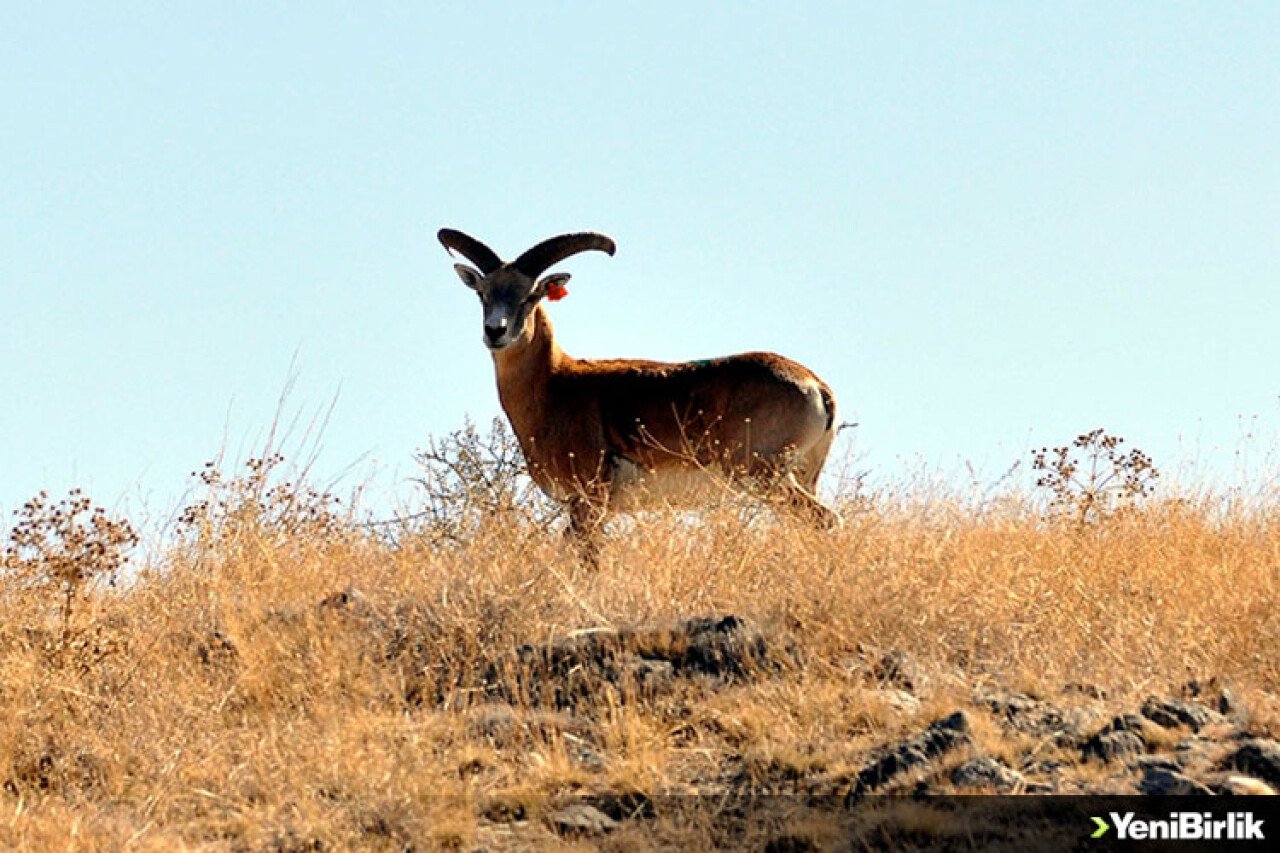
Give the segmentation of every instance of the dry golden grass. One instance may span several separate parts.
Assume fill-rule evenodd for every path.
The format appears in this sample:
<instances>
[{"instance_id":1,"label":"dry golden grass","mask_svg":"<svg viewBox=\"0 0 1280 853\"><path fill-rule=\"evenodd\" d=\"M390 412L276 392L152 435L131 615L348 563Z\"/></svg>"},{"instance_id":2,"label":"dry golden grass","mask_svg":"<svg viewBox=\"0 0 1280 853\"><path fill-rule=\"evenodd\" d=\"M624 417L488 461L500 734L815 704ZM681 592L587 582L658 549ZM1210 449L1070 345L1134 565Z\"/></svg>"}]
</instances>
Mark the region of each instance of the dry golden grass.
<instances>
[{"instance_id":1,"label":"dry golden grass","mask_svg":"<svg viewBox=\"0 0 1280 853\"><path fill-rule=\"evenodd\" d=\"M0 848L27 850L219 850L589 849L547 832L538 818L569 795L605 791L678 792L728 785L785 787L812 774L854 774L870 748L966 704L975 686L998 684L1042 696L1060 696L1068 682L1094 686L1118 706L1208 675L1227 681L1249 703L1262 730L1280 730L1280 506L1236 506L1209 498L1157 501L1083 529L1047 523L1020 500L978 508L942 496L863 497L845 507L845 527L824 533L728 505L695 518L660 514L618 524L598 572L584 569L557 535L511 513L493 513L460 542L409 532L393 540L327 513L324 503L289 486L271 501L227 502L190 514L188 531L120 589L93 588L62 631L53 592L10 583L0 601ZM603 688L568 709L526 703L485 704L502 662L523 644L543 645L587 629L675 623L692 616L731 614L747 620L787 656L782 669L729 684L695 679L651 698ZM906 653L928 682L918 708L902 707L867 676L871 665L890 649ZM630 826L608 840L616 850L711 846L716 839L692 817L650 823L661 844ZM974 748L997 755L1046 747L1006 740L995 725L977 720Z\"/></svg>"}]
</instances>

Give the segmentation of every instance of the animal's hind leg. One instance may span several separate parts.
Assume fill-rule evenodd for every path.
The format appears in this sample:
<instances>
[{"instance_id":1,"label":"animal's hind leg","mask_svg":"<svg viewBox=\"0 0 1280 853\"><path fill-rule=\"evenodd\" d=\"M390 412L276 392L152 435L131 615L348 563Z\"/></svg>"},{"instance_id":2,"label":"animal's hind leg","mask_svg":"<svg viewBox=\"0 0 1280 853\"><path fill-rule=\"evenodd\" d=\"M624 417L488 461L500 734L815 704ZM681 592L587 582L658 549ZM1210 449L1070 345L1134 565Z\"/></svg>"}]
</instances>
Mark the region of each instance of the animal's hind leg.
<instances>
[{"instance_id":1,"label":"animal's hind leg","mask_svg":"<svg viewBox=\"0 0 1280 853\"><path fill-rule=\"evenodd\" d=\"M795 473L787 473L780 483L782 496L788 507L794 514L809 521L821 529L832 529L838 527L841 523L839 515L820 501L812 491L801 484Z\"/></svg>"},{"instance_id":2,"label":"animal's hind leg","mask_svg":"<svg viewBox=\"0 0 1280 853\"><path fill-rule=\"evenodd\" d=\"M816 466L806 465L806 457L794 457L783 464L777 464L767 473L759 473L749 480L760 496L785 511L822 529L831 529L840 525L839 515L821 502L815 494L817 475L826 450L825 446Z\"/></svg>"},{"instance_id":3,"label":"animal's hind leg","mask_svg":"<svg viewBox=\"0 0 1280 853\"><path fill-rule=\"evenodd\" d=\"M817 498L817 482L837 432L829 426L816 442L802 453L797 453L781 483L783 494L791 508L798 514L811 520L821 528L830 529L840 524L839 516Z\"/></svg>"}]
</instances>

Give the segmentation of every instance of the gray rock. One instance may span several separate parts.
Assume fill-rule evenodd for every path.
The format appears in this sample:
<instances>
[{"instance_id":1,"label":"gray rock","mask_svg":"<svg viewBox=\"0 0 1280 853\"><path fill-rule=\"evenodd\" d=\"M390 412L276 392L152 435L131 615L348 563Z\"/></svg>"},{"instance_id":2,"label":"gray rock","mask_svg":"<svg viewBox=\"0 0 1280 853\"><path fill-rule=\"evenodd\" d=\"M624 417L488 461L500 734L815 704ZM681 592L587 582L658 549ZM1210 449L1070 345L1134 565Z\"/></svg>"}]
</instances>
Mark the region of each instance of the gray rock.
<instances>
[{"instance_id":1,"label":"gray rock","mask_svg":"<svg viewBox=\"0 0 1280 853\"><path fill-rule=\"evenodd\" d=\"M1102 715L1098 709L1090 707L1073 707L1057 708L1049 706L1042 711L1039 729L1032 730L1050 735L1054 743L1062 748L1079 748L1086 740L1090 731L1095 727Z\"/></svg>"},{"instance_id":2,"label":"gray rock","mask_svg":"<svg viewBox=\"0 0 1280 853\"><path fill-rule=\"evenodd\" d=\"M1183 765L1177 759L1164 755L1144 755L1138 757L1132 766L1144 773L1149 770L1164 770L1177 773L1182 771Z\"/></svg>"},{"instance_id":3,"label":"gray rock","mask_svg":"<svg viewBox=\"0 0 1280 853\"><path fill-rule=\"evenodd\" d=\"M548 815L547 821L559 834L582 835L605 835L617 829L620 823L592 806L580 803L568 806Z\"/></svg>"},{"instance_id":4,"label":"gray rock","mask_svg":"<svg viewBox=\"0 0 1280 853\"><path fill-rule=\"evenodd\" d=\"M1152 696L1142 706L1142 715L1156 724L1166 728L1188 727L1196 731L1213 724L1222 723L1226 721L1222 715L1199 702L1175 699L1158 699Z\"/></svg>"},{"instance_id":5,"label":"gray rock","mask_svg":"<svg viewBox=\"0 0 1280 853\"><path fill-rule=\"evenodd\" d=\"M672 625L581 631L547 644L526 644L492 662L485 677L490 697L518 704L544 704L572 710L584 699L595 699L604 689L650 697L674 687L677 678L708 676L725 681L747 680L777 669L782 662L792 660L794 649L773 650L759 631L738 616L692 618Z\"/></svg>"},{"instance_id":6,"label":"gray rock","mask_svg":"<svg viewBox=\"0 0 1280 853\"><path fill-rule=\"evenodd\" d=\"M688 638L688 644L683 654L669 660L677 670L695 672L722 678L744 677L763 669L771 668L770 650L762 634L740 617L730 615L720 618L709 617L686 620L679 628Z\"/></svg>"},{"instance_id":7,"label":"gray rock","mask_svg":"<svg viewBox=\"0 0 1280 853\"><path fill-rule=\"evenodd\" d=\"M651 659L643 657L636 657L628 663L628 674L631 680L640 690L645 695L657 694L669 688L674 677L674 665L668 661Z\"/></svg>"},{"instance_id":8,"label":"gray rock","mask_svg":"<svg viewBox=\"0 0 1280 853\"><path fill-rule=\"evenodd\" d=\"M1105 732L1130 731L1141 735L1144 730L1149 724L1145 717L1138 714L1126 713L1114 717L1103 730Z\"/></svg>"},{"instance_id":9,"label":"gray rock","mask_svg":"<svg viewBox=\"0 0 1280 853\"><path fill-rule=\"evenodd\" d=\"M1280 744L1275 741L1262 739L1255 739L1246 742L1223 762L1223 767L1240 770L1251 776L1256 777L1272 785L1280 785Z\"/></svg>"},{"instance_id":10,"label":"gray rock","mask_svg":"<svg viewBox=\"0 0 1280 853\"><path fill-rule=\"evenodd\" d=\"M1096 725L1099 714L1094 707L1065 707L1020 693L997 689L986 689L975 694L975 701L986 706L1008 726L1021 732L1049 738L1058 746L1066 748L1078 748L1084 741L1088 731Z\"/></svg>"},{"instance_id":11,"label":"gray rock","mask_svg":"<svg viewBox=\"0 0 1280 853\"><path fill-rule=\"evenodd\" d=\"M1082 755L1085 760L1095 760L1108 761L1142 754L1146 750L1146 745L1142 737L1132 731L1127 730L1109 731L1105 730L1088 739L1082 747Z\"/></svg>"},{"instance_id":12,"label":"gray rock","mask_svg":"<svg viewBox=\"0 0 1280 853\"><path fill-rule=\"evenodd\" d=\"M1178 742L1174 748L1174 759L1182 765L1187 766L1199 758L1206 756L1217 747L1218 741L1196 735L1192 735Z\"/></svg>"},{"instance_id":13,"label":"gray rock","mask_svg":"<svg viewBox=\"0 0 1280 853\"><path fill-rule=\"evenodd\" d=\"M1161 767L1147 767L1144 771L1144 776L1138 784L1138 790L1145 795L1160 796L1191 796L1212 795L1213 791L1205 785L1178 772Z\"/></svg>"},{"instance_id":14,"label":"gray rock","mask_svg":"<svg viewBox=\"0 0 1280 853\"><path fill-rule=\"evenodd\" d=\"M890 748L858 774L851 796L855 798L880 788L895 777L915 768L928 764L932 759L961 745L970 743L970 723L964 711L958 711L933 723L921 733Z\"/></svg>"},{"instance_id":15,"label":"gray rock","mask_svg":"<svg viewBox=\"0 0 1280 853\"><path fill-rule=\"evenodd\" d=\"M967 788L989 788L1001 793L1019 792L1025 788L1025 779L1021 774L1011 769L995 758L983 756L965 762L954 769L951 774L951 781L957 786Z\"/></svg>"},{"instance_id":16,"label":"gray rock","mask_svg":"<svg viewBox=\"0 0 1280 853\"><path fill-rule=\"evenodd\" d=\"M994 713L1011 720L1018 716L1036 708L1039 704L1037 700L1025 694L996 688L980 691L975 697L976 701L987 706Z\"/></svg>"}]
</instances>

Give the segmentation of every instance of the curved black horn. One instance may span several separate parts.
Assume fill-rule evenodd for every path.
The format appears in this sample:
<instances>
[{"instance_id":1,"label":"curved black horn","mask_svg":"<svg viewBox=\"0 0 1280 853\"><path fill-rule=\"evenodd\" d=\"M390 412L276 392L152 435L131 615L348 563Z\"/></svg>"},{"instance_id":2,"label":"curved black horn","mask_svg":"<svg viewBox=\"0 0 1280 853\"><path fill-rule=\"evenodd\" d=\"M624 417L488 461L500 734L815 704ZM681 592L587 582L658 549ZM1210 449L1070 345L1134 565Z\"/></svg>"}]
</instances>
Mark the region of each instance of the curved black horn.
<instances>
[{"instance_id":1,"label":"curved black horn","mask_svg":"<svg viewBox=\"0 0 1280 853\"><path fill-rule=\"evenodd\" d=\"M581 232L552 237L540 243L523 253L512 263L518 270L531 277L536 277L553 265L577 253L592 250L602 251L612 256L616 250L616 245L612 239L602 234L591 232Z\"/></svg>"},{"instance_id":2,"label":"curved black horn","mask_svg":"<svg viewBox=\"0 0 1280 853\"><path fill-rule=\"evenodd\" d=\"M457 230L445 228L438 232L438 239L446 249L457 252L471 261L477 266L482 274L488 275L503 265L498 255L483 243Z\"/></svg>"}]
</instances>

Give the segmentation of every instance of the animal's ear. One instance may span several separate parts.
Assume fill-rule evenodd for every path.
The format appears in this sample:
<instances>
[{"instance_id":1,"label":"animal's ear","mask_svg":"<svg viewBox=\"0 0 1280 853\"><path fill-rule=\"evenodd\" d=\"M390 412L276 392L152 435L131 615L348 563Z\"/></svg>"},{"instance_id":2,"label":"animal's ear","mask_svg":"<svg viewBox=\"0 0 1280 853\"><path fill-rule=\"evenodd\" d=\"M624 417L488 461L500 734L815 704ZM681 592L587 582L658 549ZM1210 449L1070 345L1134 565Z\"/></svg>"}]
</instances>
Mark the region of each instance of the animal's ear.
<instances>
[{"instance_id":1,"label":"animal's ear","mask_svg":"<svg viewBox=\"0 0 1280 853\"><path fill-rule=\"evenodd\" d=\"M537 292L551 301L557 301L565 297L568 292L565 285L571 276L566 273L557 273L545 277L537 282Z\"/></svg>"},{"instance_id":2,"label":"animal's ear","mask_svg":"<svg viewBox=\"0 0 1280 853\"><path fill-rule=\"evenodd\" d=\"M474 290L479 290L480 283L483 279L483 275L477 270L464 264L459 263L454 265L454 268L459 277L465 285Z\"/></svg>"}]
</instances>

